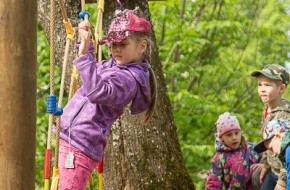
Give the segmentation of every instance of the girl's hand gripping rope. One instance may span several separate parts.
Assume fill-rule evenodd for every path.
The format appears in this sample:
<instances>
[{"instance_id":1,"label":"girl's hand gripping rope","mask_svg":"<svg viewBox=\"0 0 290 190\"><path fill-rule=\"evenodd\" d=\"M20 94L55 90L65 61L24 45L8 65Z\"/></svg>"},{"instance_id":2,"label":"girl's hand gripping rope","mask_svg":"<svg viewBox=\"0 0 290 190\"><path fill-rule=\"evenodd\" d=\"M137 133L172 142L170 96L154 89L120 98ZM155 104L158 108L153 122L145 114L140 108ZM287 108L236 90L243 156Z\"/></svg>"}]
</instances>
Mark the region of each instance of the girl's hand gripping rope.
<instances>
[{"instance_id":1,"label":"girl's hand gripping rope","mask_svg":"<svg viewBox=\"0 0 290 190\"><path fill-rule=\"evenodd\" d=\"M79 48L78 55L79 56L85 55L88 51L90 43L91 29L91 25L89 21L90 20L84 20L79 23L78 30L80 38L80 44Z\"/></svg>"}]
</instances>

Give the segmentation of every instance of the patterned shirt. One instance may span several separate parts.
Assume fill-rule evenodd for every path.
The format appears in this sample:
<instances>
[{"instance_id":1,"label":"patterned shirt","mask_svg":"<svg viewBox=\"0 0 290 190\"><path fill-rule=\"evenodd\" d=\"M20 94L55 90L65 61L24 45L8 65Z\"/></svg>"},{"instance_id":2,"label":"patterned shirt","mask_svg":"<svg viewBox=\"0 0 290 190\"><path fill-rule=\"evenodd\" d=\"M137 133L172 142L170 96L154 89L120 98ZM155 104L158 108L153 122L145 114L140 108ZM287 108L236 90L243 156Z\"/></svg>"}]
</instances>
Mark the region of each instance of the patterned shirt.
<instances>
[{"instance_id":1,"label":"patterned shirt","mask_svg":"<svg viewBox=\"0 0 290 190\"><path fill-rule=\"evenodd\" d=\"M240 145L239 149L234 150L232 149L222 142L216 141L216 153L213 157L208 177L206 183L206 190L220 190L224 188L232 190L247 190L251 189L251 176L253 171L250 168L252 164L259 163L262 156L254 151L254 144L248 142L248 148Z\"/></svg>"},{"instance_id":2,"label":"patterned shirt","mask_svg":"<svg viewBox=\"0 0 290 190\"><path fill-rule=\"evenodd\" d=\"M274 153L271 151L266 151L263 155L264 168L269 169L271 169L274 174L278 176L278 184L284 187L286 187L286 182L287 174L285 169L281 164L277 157L275 157ZM286 99L282 99L280 105L273 109L269 114L267 118L262 117L262 126L261 130L266 126L269 121L275 120L279 119L290 120L290 101ZM264 112L264 114L267 109L267 105L265 105ZM262 136L266 136L264 135L262 134Z\"/></svg>"}]
</instances>

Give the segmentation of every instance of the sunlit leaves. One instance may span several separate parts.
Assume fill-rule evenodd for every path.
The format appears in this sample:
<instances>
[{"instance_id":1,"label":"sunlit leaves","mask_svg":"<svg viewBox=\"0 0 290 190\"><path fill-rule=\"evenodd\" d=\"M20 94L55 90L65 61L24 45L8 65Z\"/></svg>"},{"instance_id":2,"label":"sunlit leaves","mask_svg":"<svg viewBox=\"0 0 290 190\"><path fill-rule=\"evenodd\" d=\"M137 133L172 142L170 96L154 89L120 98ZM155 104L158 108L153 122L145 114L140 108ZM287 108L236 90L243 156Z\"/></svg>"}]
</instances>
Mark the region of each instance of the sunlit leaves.
<instances>
[{"instance_id":1,"label":"sunlit leaves","mask_svg":"<svg viewBox=\"0 0 290 190\"><path fill-rule=\"evenodd\" d=\"M223 1L202 0L188 1L168 1L150 3L150 7L153 23L158 22L154 27L160 51L160 56L164 65L164 73L168 91L171 101L180 141L183 151L185 161L190 172L197 174L201 169L199 162L195 161L188 154L197 159L202 159L205 164L203 169L207 169L210 159L206 160L201 154L193 151L190 147L214 143L213 135L216 131L214 124L219 114L228 111L237 116L247 138L252 141L259 141L260 120L263 106L257 94L256 86L257 82L255 78L250 77L250 73L254 70L262 68L266 64L275 63L283 65L290 58L286 56L289 49L289 38L286 34L289 29L289 17L286 13L286 9L290 4L289 0L283 1L276 0L260 1L227 0ZM287 92L284 97L290 97ZM213 152L208 152L208 155L213 155ZM196 177L199 175L191 175Z\"/></svg>"}]
</instances>

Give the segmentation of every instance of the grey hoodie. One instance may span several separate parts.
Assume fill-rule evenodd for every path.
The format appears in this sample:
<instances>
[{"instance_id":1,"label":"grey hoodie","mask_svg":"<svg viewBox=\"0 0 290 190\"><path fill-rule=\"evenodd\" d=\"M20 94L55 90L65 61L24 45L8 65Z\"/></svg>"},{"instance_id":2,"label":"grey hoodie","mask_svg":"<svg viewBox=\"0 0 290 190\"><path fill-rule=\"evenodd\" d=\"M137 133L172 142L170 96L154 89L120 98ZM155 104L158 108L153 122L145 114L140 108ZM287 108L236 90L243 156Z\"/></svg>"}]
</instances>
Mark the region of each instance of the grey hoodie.
<instances>
[{"instance_id":1,"label":"grey hoodie","mask_svg":"<svg viewBox=\"0 0 290 190\"><path fill-rule=\"evenodd\" d=\"M149 82L148 61L137 63L130 63L120 66L112 58L108 61L103 61L100 63L95 62L94 48L91 43L87 54L76 59L73 62L77 68L82 81L82 85L77 91L65 107L61 120L60 138L69 142L69 134L71 144L93 160L101 161L106 144L106 136L113 123L119 116L123 114L124 109L131 101L131 114L138 114L148 109L151 100ZM77 50L80 44L76 44Z\"/></svg>"}]
</instances>

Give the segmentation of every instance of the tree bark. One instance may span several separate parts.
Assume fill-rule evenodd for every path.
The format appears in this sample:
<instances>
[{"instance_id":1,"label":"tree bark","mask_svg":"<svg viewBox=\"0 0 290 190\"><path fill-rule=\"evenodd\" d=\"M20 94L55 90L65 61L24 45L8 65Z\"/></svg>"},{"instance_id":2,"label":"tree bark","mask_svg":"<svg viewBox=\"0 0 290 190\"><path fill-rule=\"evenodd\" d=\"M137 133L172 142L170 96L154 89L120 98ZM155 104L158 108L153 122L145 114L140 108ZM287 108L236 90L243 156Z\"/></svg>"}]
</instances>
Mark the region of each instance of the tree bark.
<instances>
[{"instance_id":1,"label":"tree bark","mask_svg":"<svg viewBox=\"0 0 290 190\"><path fill-rule=\"evenodd\" d=\"M35 188L35 161L36 133L36 64L37 60L36 53L37 5L36 0L18 1L11 1L1 0L0 13L0 30L1 34L0 39L0 79L1 83L0 94L0 119L1 123L0 142L0 189L6 190L15 189L30 190Z\"/></svg>"},{"instance_id":2,"label":"tree bark","mask_svg":"<svg viewBox=\"0 0 290 190\"><path fill-rule=\"evenodd\" d=\"M158 96L156 113L147 126L140 124L140 116L132 116L127 109L121 118L112 126L111 131L108 136L108 143L105 151L104 162L104 190L137 190L152 189L156 190L171 189L182 190L195 189L192 181L185 167L180 146L168 95L167 94L166 85L163 76L162 66L156 45L151 50L150 62L158 80ZM39 0L38 15L40 21L47 35L49 33L48 10L48 0ZM143 0L127 0L121 1L124 8L132 9L139 6L146 18L150 20L150 15L148 7L148 2ZM117 1L105 1L104 22L103 20L104 30L107 31L110 21L114 14L115 10L119 8ZM71 11L69 15L72 21L77 21L76 17L79 11L79 2L66 0L67 10ZM61 17L58 18L58 24L60 31L57 35L57 39L64 39L64 29L61 22ZM58 55L57 60L61 60L62 53L65 46L61 40L57 51ZM155 45L156 43L154 32L152 32L151 39ZM78 24L74 22L74 27ZM71 59L75 58L72 55Z\"/></svg>"}]
</instances>

